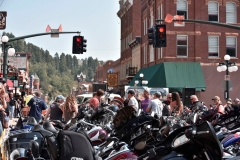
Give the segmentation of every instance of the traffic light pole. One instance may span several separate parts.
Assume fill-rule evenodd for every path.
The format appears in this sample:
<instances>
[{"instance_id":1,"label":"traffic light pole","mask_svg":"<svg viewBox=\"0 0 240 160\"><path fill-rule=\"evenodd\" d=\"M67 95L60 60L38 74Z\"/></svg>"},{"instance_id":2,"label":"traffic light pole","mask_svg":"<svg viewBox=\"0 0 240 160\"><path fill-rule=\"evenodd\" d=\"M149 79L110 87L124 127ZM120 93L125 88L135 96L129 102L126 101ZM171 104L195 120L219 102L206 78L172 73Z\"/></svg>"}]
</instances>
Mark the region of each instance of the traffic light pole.
<instances>
[{"instance_id":1,"label":"traffic light pole","mask_svg":"<svg viewBox=\"0 0 240 160\"><path fill-rule=\"evenodd\" d=\"M203 24L214 25L228 28L240 30L240 26L237 26L228 24L215 22L209 21L197 20L185 19L183 20L173 20L173 22L183 22L198 23ZM164 21L166 20L160 19L158 20L155 21L157 22Z\"/></svg>"},{"instance_id":2,"label":"traffic light pole","mask_svg":"<svg viewBox=\"0 0 240 160\"><path fill-rule=\"evenodd\" d=\"M55 34L70 34L75 33L80 34L80 32L78 31L74 32L54 32L40 33L28 35L23 36L19 37L9 38L8 42L5 42L3 43L2 44L2 52L4 53L3 56L3 76L7 82L7 59L8 55L7 51L8 45L9 47L8 43L9 42L15 41L17 40L29 38L34 37L46 35Z\"/></svg>"}]
</instances>

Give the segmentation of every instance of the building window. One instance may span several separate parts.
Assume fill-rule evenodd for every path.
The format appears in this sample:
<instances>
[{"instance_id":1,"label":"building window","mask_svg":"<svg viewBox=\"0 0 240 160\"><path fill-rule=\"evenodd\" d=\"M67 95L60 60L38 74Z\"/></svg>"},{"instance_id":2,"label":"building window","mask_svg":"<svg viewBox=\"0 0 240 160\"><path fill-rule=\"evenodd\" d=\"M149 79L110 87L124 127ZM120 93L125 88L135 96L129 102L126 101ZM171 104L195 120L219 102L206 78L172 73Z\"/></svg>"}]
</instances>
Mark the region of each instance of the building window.
<instances>
[{"instance_id":1,"label":"building window","mask_svg":"<svg viewBox=\"0 0 240 160\"><path fill-rule=\"evenodd\" d=\"M177 56L188 56L188 40L187 36L182 35L178 35L177 38Z\"/></svg>"},{"instance_id":2,"label":"building window","mask_svg":"<svg viewBox=\"0 0 240 160\"><path fill-rule=\"evenodd\" d=\"M227 2L226 5L226 23L237 23L236 14L236 3L232 2Z\"/></svg>"},{"instance_id":3,"label":"building window","mask_svg":"<svg viewBox=\"0 0 240 160\"><path fill-rule=\"evenodd\" d=\"M188 4L186 0L178 0L177 3L177 15L184 15L185 19L187 19L188 15L187 14L187 10Z\"/></svg>"},{"instance_id":4,"label":"building window","mask_svg":"<svg viewBox=\"0 0 240 160\"><path fill-rule=\"evenodd\" d=\"M158 7L157 11L158 13L158 19L162 19L162 5L161 5L159 6ZM160 23L162 23L161 21Z\"/></svg>"},{"instance_id":5,"label":"building window","mask_svg":"<svg viewBox=\"0 0 240 160\"><path fill-rule=\"evenodd\" d=\"M148 32L147 19L148 18L144 18L143 25L143 32L145 36Z\"/></svg>"},{"instance_id":6,"label":"building window","mask_svg":"<svg viewBox=\"0 0 240 160\"><path fill-rule=\"evenodd\" d=\"M209 19L208 17L209 21L214 21L218 22L218 19L219 7L217 2L209 2L208 5L208 13Z\"/></svg>"},{"instance_id":7,"label":"building window","mask_svg":"<svg viewBox=\"0 0 240 160\"><path fill-rule=\"evenodd\" d=\"M208 47L209 57L218 57L219 55L219 37L213 36L209 36L208 39Z\"/></svg>"},{"instance_id":8,"label":"building window","mask_svg":"<svg viewBox=\"0 0 240 160\"><path fill-rule=\"evenodd\" d=\"M236 49L237 51L236 47L237 49L236 42L237 38L235 37L226 37L226 54L227 54L232 57L237 57L236 52L237 54Z\"/></svg>"},{"instance_id":9,"label":"building window","mask_svg":"<svg viewBox=\"0 0 240 160\"><path fill-rule=\"evenodd\" d=\"M151 10L150 15L150 27L152 27L154 23L154 19L153 10Z\"/></svg>"},{"instance_id":10,"label":"building window","mask_svg":"<svg viewBox=\"0 0 240 160\"><path fill-rule=\"evenodd\" d=\"M158 48L158 59L161 59L162 57L162 48Z\"/></svg>"},{"instance_id":11,"label":"building window","mask_svg":"<svg viewBox=\"0 0 240 160\"><path fill-rule=\"evenodd\" d=\"M145 18L143 21L143 35L147 34L145 32Z\"/></svg>"},{"instance_id":12,"label":"building window","mask_svg":"<svg viewBox=\"0 0 240 160\"><path fill-rule=\"evenodd\" d=\"M150 59L149 58L150 62L153 62L155 58L154 54L154 50L153 45L149 45Z\"/></svg>"},{"instance_id":13,"label":"building window","mask_svg":"<svg viewBox=\"0 0 240 160\"><path fill-rule=\"evenodd\" d=\"M147 45L144 45L143 48L143 54L144 52L143 57L143 64L146 64L147 62Z\"/></svg>"}]
</instances>

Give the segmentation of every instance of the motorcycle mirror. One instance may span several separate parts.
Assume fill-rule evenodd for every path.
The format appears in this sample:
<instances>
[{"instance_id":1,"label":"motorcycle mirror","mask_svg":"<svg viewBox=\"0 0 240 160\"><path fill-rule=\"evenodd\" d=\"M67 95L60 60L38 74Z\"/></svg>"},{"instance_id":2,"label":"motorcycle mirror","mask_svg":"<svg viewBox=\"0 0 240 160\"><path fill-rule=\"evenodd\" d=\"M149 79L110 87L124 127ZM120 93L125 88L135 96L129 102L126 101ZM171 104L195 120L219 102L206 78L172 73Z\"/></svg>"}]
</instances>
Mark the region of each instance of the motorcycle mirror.
<instances>
[{"instance_id":1,"label":"motorcycle mirror","mask_svg":"<svg viewBox=\"0 0 240 160\"><path fill-rule=\"evenodd\" d=\"M194 115L193 122L195 125L198 119L198 114L196 113Z\"/></svg>"}]
</instances>

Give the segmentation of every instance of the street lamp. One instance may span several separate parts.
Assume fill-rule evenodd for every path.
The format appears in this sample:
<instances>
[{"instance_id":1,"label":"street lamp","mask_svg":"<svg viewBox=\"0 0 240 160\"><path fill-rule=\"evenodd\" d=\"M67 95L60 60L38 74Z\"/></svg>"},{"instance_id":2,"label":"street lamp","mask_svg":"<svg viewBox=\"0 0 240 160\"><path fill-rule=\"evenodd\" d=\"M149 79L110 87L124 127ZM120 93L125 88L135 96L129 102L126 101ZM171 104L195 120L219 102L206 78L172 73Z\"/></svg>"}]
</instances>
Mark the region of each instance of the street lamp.
<instances>
[{"instance_id":1,"label":"street lamp","mask_svg":"<svg viewBox=\"0 0 240 160\"><path fill-rule=\"evenodd\" d=\"M229 61L231 57L229 55L225 55L224 58L225 62L221 63L220 62L217 68L218 73L219 72L226 71L225 79L226 81L226 87L224 92L224 96L227 101L229 97L229 81L230 79L229 72L235 72L239 69L238 68L235 63L236 62L231 62Z\"/></svg>"},{"instance_id":2,"label":"street lamp","mask_svg":"<svg viewBox=\"0 0 240 160\"><path fill-rule=\"evenodd\" d=\"M138 77L135 81L135 84L139 84L139 82L142 87L143 84L146 85L148 84L148 81L142 77L144 77L144 74L142 73L140 73L139 78Z\"/></svg>"},{"instance_id":3,"label":"street lamp","mask_svg":"<svg viewBox=\"0 0 240 160\"><path fill-rule=\"evenodd\" d=\"M7 59L8 55L12 56L15 54L15 50L14 47L13 49L11 45L7 44L8 40L9 40L8 36L2 36L1 40L2 44L3 60L3 76L7 81ZM8 52L6 51L8 48Z\"/></svg>"}]
</instances>

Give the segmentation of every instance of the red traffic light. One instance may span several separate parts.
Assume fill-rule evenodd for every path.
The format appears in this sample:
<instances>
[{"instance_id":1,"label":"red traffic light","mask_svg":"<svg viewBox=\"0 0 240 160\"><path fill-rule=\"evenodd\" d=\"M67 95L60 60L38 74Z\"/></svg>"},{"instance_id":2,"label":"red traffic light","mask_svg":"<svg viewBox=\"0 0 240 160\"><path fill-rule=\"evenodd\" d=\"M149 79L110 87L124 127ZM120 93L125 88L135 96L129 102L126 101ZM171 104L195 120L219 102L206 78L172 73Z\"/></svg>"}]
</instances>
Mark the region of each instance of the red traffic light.
<instances>
[{"instance_id":1,"label":"red traffic light","mask_svg":"<svg viewBox=\"0 0 240 160\"><path fill-rule=\"evenodd\" d=\"M76 40L77 43L80 43L81 42L81 38L79 37L77 37Z\"/></svg>"},{"instance_id":2,"label":"red traffic light","mask_svg":"<svg viewBox=\"0 0 240 160\"><path fill-rule=\"evenodd\" d=\"M165 32L165 28L164 27L160 27L159 30L159 32Z\"/></svg>"}]
</instances>

